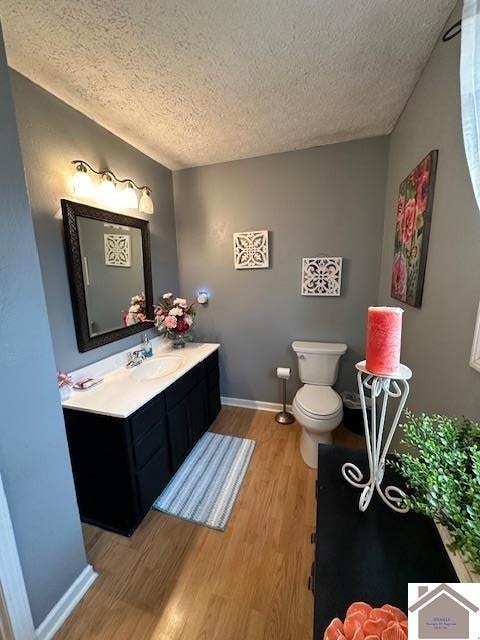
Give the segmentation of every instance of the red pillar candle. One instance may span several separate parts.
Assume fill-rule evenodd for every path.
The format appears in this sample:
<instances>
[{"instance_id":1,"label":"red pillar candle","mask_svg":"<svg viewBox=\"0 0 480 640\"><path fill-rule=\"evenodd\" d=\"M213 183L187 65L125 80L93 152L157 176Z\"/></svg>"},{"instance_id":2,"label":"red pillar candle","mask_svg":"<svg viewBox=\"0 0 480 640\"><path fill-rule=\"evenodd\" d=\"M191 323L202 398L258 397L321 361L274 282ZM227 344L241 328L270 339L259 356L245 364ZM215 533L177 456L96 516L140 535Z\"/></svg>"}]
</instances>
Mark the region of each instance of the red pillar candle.
<instances>
[{"instance_id":1,"label":"red pillar candle","mask_svg":"<svg viewBox=\"0 0 480 640\"><path fill-rule=\"evenodd\" d=\"M366 354L366 367L369 372L379 375L392 375L399 369L400 361L401 342L402 320L403 310L397 307L368 307L367 333Z\"/></svg>"}]
</instances>

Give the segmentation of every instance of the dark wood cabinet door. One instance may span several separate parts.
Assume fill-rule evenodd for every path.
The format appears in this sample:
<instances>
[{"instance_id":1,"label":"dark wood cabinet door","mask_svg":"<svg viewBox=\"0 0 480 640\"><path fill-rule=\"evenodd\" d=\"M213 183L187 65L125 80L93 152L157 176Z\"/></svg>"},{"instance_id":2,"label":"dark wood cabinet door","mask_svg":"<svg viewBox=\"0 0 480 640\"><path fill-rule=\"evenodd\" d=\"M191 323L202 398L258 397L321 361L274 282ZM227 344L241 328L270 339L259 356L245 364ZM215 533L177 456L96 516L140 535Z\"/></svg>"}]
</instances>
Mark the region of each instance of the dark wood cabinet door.
<instances>
[{"instance_id":1,"label":"dark wood cabinet door","mask_svg":"<svg viewBox=\"0 0 480 640\"><path fill-rule=\"evenodd\" d=\"M190 450L191 446L191 438L189 420L189 399L188 396L168 412L168 429L170 445L170 450L172 466L172 471L175 472L181 464Z\"/></svg>"},{"instance_id":2,"label":"dark wood cabinet door","mask_svg":"<svg viewBox=\"0 0 480 640\"><path fill-rule=\"evenodd\" d=\"M189 411L190 425L192 440L192 446L205 432L209 426L209 416L208 397L207 384L204 378L191 392L188 397L189 405Z\"/></svg>"},{"instance_id":3,"label":"dark wood cabinet door","mask_svg":"<svg viewBox=\"0 0 480 640\"><path fill-rule=\"evenodd\" d=\"M64 412L67 436L78 504L82 521L128 535L134 530L139 521L139 515L134 488L132 484L132 472L129 428L125 420L106 416L65 409Z\"/></svg>"},{"instance_id":4,"label":"dark wood cabinet door","mask_svg":"<svg viewBox=\"0 0 480 640\"><path fill-rule=\"evenodd\" d=\"M165 441L160 448L137 474L137 483L140 513L142 518L148 511L154 502L159 496L167 484L170 478L170 465L168 447Z\"/></svg>"},{"instance_id":5,"label":"dark wood cabinet door","mask_svg":"<svg viewBox=\"0 0 480 640\"><path fill-rule=\"evenodd\" d=\"M217 382L213 387L209 388L208 392L209 410L209 426L213 423L219 413L221 409L221 403L219 386Z\"/></svg>"}]
</instances>

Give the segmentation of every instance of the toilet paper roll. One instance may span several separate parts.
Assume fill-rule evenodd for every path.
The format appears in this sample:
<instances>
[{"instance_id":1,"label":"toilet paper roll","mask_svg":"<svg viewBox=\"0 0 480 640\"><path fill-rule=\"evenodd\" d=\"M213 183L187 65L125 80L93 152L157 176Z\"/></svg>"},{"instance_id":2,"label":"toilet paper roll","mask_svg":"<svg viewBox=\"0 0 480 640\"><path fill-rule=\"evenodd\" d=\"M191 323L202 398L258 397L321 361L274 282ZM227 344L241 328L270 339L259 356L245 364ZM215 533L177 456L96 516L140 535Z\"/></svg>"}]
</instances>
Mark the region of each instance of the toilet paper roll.
<instances>
[{"instance_id":1,"label":"toilet paper roll","mask_svg":"<svg viewBox=\"0 0 480 640\"><path fill-rule=\"evenodd\" d=\"M276 370L277 377L279 378L288 380L290 377L290 368L282 367L278 367Z\"/></svg>"}]
</instances>

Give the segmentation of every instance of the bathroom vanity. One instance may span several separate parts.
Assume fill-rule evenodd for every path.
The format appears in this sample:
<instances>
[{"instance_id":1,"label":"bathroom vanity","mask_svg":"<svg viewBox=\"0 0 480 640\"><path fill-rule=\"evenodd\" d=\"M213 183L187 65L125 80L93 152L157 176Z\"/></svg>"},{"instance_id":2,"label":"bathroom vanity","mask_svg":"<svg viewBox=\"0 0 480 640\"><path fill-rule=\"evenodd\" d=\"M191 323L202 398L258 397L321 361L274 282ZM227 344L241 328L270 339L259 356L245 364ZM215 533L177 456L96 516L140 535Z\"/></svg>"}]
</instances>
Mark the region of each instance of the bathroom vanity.
<instances>
[{"instance_id":1,"label":"bathroom vanity","mask_svg":"<svg viewBox=\"0 0 480 640\"><path fill-rule=\"evenodd\" d=\"M86 391L75 391L63 404L67 435L78 503L82 521L128 536L132 534L197 441L215 419L220 409L218 354L219 344L199 344L191 343L179 352L155 349L155 356L132 369L125 369L125 354L120 354L94 366L74 373L74 377L87 374L102 375L104 380L100 385Z\"/></svg>"}]
</instances>

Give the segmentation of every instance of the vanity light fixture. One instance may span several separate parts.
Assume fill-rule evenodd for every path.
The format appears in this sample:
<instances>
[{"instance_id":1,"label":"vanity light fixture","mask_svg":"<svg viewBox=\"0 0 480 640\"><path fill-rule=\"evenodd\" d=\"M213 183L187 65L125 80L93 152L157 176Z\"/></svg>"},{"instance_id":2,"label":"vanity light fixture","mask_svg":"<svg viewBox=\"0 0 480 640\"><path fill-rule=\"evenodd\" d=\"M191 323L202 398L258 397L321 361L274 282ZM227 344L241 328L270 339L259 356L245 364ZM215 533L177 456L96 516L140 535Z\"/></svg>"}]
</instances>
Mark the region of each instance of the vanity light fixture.
<instances>
[{"instance_id":1,"label":"vanity light fixture","mask_svg":"<svg viewBox=\"0 0 480 640\"><path fill-rule=\"evenodd\" d=\"M81 162L76 165L76 170L73 179L73 191L77 196L82 197L88 197L92 195L93 189L93 185L90 177L88 173L87 168L83 162Z\"/></svg>"},{"instance_id":2,"label":"vanity light fixture","mask_svg":"<svg viewBox=\"0 0 480 640\"><path fill-rule=\"evenodd\" d=\"M134 209L138 209L138 199L132 182L128 181L125 186L122 193L122 203L125 208Z\"/></svg>"},{"instance_id":3,"label":"vanity light fixture","mask_svg":"<svg viewBox=\"0 0 480 640\"><path fill-rule=\"evenodd\" d=\"M102 175L100 184L98 190L99 197L104 204L108 205L108 204L112 205L115 198L116 192L116 187L115 183L109 173L106 172Z\"/></svg>"},{"instance_id":4,"label":"vanity light fixture","mask_svg":"<svg viewBox=\"0 0 480 640\"><path fill-rule=\"evenodd\" d=\"M148 187L144 187L143 190L142 195L140 199L139 206L139 212L147 214L153 214L154 212L153 206L153 202L151 198L151 192Z\"/></svg>"},{"instance_id":5,"label":"vanity light fixture","mask_svg":"<svg viewBox=\"0 0 480 640\"><path fill-rule=\"evenodd\" d=\"M110 170L99 171L94 168L84 160L72 160L72 164L75 164L76 169L73 181L73 190L76 195L81 196L91 196L93 191L93 185L88 170L96 175L101 176L101 180L97 190L99 199L106 205L113 207L117 206L130 209L138 209L139 213L150 214L154 214L154 208L151 196L151 189L146 185L139 186L130 178L120 179ZM142 192L142 195L139 202L136 190ZM121 192L117 187L121 184L125 185Z\"/></svg>"}]
</instances>

